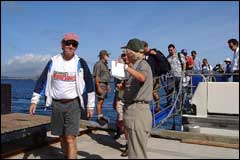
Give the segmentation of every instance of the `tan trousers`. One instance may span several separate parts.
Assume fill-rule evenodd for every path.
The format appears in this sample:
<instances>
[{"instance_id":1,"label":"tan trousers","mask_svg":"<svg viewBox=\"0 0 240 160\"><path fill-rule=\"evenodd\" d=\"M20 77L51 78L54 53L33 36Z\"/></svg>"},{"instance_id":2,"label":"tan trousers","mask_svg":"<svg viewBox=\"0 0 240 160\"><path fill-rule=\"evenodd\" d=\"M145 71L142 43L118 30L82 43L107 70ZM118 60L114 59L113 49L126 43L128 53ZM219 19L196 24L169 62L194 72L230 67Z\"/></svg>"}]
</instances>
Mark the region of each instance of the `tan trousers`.
<instances>
[{"instance_id":1,"label":"tan trousers","mask_svg":"<svg viewBox=\"0 0 240 160\"><path fill-rule=\"evenodd\" d=\"M126 108L124 112L123 117L124 126L127 130L128 134L128 158L131 159L147 159L147 143L150 133L152 126L152 115L148 104L140 104L134 103Z\"/></svg>"}]
</instances>

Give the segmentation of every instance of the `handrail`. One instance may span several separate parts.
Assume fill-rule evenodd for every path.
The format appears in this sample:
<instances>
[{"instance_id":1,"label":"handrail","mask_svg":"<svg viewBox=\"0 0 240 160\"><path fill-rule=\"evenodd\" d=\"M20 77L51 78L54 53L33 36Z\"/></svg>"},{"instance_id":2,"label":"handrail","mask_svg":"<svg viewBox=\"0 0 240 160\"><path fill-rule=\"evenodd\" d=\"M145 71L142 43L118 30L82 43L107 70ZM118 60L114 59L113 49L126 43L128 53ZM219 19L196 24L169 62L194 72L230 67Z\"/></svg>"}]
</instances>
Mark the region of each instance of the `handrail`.
<instances>
[{"instance_id":1,"label":"handrail","mask_svg":"<svg viewBox=\"0 0 240 160\"><path fill-rule=\"evenodd\" d=\"M173 91L170 93L167 92L167 87L174 85L175 81L174 80L169 83L166 83L168 79L173 78L173 76L169 74L153 78L155 80L159 79L161 84L161 85L153 91L157 92L155 91L160 91L163 89L165 90L165 94L159 94L160 99L155 101L153 100L151 103L153 111L154 127L155 128L156 128L162 125L170 118L171 118L176 115L181 115L183 110L183 106L188 98L190 97L191 98L193 94L193 88L196 88L197 86L193 84L193 77L196 76L200 76L202 82L207 82L216 81L216 77L214 76L228 76L239 75L239 73L220 73L213 71L210 72L205 74L197 72L187 72L189 71L182 73L181 80L180 78L179 88L178 92L176 92L176 88L174 87ZM169 105L167 102L167 106L164 107L160 112L156 113L154 113L154 109L156 104L164 101L168 98L172 100L171 101ZM167 116L163 119L157 124L155 124L155 117L169 108L171 108ZM186 77L184 76L188 76L190 77L190 81L188 81L186 86L183 86L183 77ZM190 88L189 92L187 94L183 94L183 88ZM177 106L179 105L180 107Z\"/></svg>"},{"instance_id":2,"label":"handrail","mask_svg":"<svg viewBox=\"0 0 240 160\"><path fill-rule=\"evenodd\" d=\"M153 115L154 117L153 118L155 119L155 115L156 116L162 112L170 108L171 108L171 109L166 117L162 120L161 121L159 124L155 124L155 121L154 122L154 127L156 128L163 124L168 118L169 120L169 117L173 115L173 111L178 109L176 108L177 102L180 96L180 94L182 91L182 83L183 75L180 80L178 93L177 94L174 99L174 95L176 94L175 81L175 79L173 79L172 83L168 83L167 85L159 85L161 86L157 89L160 89L165 88L171 85L174 85L174 89L173 90L169 95L166 91L166 95L162 95L158 101L152 102L153 105L157 103L162 100L172 96L172 100L170 104L169 105L164 107L164 109L163 109L159 112L155 114L154 113L153 111ZM165 75L164 75L166 77L164 77L167 81L169 78L173 78L173 76ZM163 78L163 76L159 76L161 77L156 77L159 78L161 81ZM153 106L153 110L154 112L154 108ZM162 81L159 82L163 83ZM181 111L181 106L180 109Z\"/></svg>"}]
</instances>

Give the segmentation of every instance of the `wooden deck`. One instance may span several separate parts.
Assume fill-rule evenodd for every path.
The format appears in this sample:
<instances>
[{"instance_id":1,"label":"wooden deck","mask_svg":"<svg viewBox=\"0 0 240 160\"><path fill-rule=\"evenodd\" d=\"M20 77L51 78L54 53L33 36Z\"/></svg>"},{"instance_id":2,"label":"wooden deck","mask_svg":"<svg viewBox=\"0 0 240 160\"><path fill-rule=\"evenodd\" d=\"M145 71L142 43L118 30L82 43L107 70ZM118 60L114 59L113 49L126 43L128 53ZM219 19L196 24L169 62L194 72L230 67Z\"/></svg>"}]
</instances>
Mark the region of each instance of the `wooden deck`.
<instances>
[{"instance_id":1,"label":"wooden deck","mask_svg":"<svg viewBox=\"0 0 240 160\"><path fill-rule=\"evenodd\" d=\"M28 114L18 113L11 113L9 114L1 115L1 143L4 143L10 141L14 139L22 138L33 134L41 132L43 133L49 131L50 122L50 118L49 116L35 115L33 116Z\"/></svg>"}]
</instances>

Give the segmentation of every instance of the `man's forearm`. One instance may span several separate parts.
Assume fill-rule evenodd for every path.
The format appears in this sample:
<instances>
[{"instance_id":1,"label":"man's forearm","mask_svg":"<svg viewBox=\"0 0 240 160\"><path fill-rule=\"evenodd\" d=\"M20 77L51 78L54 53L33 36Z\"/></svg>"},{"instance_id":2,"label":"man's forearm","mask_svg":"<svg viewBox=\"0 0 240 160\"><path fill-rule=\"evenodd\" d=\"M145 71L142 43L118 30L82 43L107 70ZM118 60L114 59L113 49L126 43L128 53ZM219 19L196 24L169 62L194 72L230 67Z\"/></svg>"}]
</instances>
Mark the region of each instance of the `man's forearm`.
<instances>
[{"instance_id":1,"label":"man's forearm","mask_svg":"<svg viewBox=\"0 0 240 160\"><path fill-rule=\"evenodd\" d=\"M95 78L96 87L100 87L100 78L98 77Z\"/></svg>"},{"instance_id":2,"label":"man's forearm","mask_svg":"<svg viewBox=\"0 0 240 160\"><path fill-rule=\"evenodd\" d=\"M146 78L145 75L137 71L130 67L129 67L126 69L129 73L130 74L134 77L139 81L141 82L145 82Z\"/></svg>"}]
</instances>

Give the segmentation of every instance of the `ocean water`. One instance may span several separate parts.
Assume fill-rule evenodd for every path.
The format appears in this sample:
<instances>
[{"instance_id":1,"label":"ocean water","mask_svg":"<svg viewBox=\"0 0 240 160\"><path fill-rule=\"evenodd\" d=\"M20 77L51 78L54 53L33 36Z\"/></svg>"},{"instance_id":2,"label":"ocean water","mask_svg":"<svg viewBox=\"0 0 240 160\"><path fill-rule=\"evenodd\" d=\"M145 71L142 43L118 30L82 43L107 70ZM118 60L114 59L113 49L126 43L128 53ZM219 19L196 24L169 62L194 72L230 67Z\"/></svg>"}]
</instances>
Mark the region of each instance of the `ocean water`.
<instances>
[{"instance_id":1,"label":"ocean water","mask_svg":"<svg viewBox=\"0 0 240 160\"><path fill-rule=\"evenodd\" d=\"M13 113L29 113L29 108L33 91L36 83L36 80L26 80L6 79L1 79L1 84L11 84L12 100L12 107L11 109ZM111 121L115 121L116 119L117 114L112 105L114 96L114 85L115 84L111 83L111 91L112 92L108 93L108 98L104 100L103 108L103 112L104 116L108 117ZM45 115L50 116L51 114L51 108L45 108L45 106L44 97L41 97L41 99L37 107L35 114L40 115ZM180 130L181 128L181 122L180 117L176 117L175 121L175 123L173 119L170 119L162 126L160 128L168 129L172 129L174 124L176 128L176 130ZM97 117L96 110L94 112L93 120L96 120Z\"/></svg>"}]
</instances>

